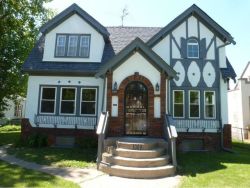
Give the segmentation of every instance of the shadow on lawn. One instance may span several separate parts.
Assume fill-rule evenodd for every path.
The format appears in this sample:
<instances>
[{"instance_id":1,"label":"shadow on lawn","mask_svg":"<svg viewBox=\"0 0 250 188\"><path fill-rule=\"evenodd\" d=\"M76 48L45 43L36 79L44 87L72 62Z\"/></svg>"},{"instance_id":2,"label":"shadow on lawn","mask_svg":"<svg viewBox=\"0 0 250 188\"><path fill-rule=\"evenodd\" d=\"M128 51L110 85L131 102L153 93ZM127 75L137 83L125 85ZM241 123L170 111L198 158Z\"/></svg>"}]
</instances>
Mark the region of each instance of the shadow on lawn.
<instances>
[{"instance_id":1,"label":"shadow on lawn","mask_svg":"<svg viewBox=\"0 0 250 188\"><path fill-rule=\"evenodd\" d=\"M1 186L8 187L15 187L19 186L24 187L39 187L47 185L49 181L50 186L59 184L58 183L58 179L55 177L47 174L21 168L17 166L8 164L4 162L0 161L0 175L1 179L0 182Z\"/></svg>"},{"instance_id":2,"label":"shadow on lawn","mask_svg":"<svg viewBox=\"0 0 250 188\"><path fill-rule=\"evenodd\" d=\"M177 155L178 165L178 173L182 175L189 176L196 176L197 173L206 173L210 172L227 168L224 164L225 163L240 164L250 164L250 144L242 143L233 143L233 149L234 153L224 152L223 151L219 152L196 152L178 153Z\"/></svg>"}]
</instances>

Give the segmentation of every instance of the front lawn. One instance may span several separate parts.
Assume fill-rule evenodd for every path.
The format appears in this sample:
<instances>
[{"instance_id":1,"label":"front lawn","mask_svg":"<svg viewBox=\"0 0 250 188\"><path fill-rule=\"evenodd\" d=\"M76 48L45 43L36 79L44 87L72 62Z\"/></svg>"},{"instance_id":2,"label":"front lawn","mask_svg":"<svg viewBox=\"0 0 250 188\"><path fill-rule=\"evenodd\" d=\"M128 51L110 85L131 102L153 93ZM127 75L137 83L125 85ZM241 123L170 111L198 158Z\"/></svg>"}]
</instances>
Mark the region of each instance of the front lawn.
<instances>
[{"instance_id":1,"label":"front lawn","mask_svg":"<svg viewBox=\"0 0 250 188\"><path fill-rule=\"evenodd\" d=\"M241 143L233 142L233 149L236 153L220 152L196 152L182 153L178 153L178 160L180 168L178 173L184 176L182 180L181 187L249 187L250 183L250 143Z\"/></svg>"},{"instance_id":2,"label":"front lawn","mask_svg":"<svg viewBox=\"0 0 250 188\"><path fill-rule=\"evenodd\" d=\"M95 166L96 155L97 149L93 148L86 149L74 148L53 148L49 147L41 148L19 147L12 147L8 149L8 153L11 154L16 155L16 157L20 158L27 161L34 162L45 165L51 165L61 167L78 167L82 168L87 167L91 167ZM21 128L20 125L8 125L0 127L0 146L8 144L15 144L19 145Z\"/></svg>"},{"instance_id":3,"label":"front lawn","mask_svg":"<svg viewBox=\"0 0 250 188\"><path fill-rule=\"evenodd\" d=\"M8 144L14 144L18 141L20 137L21 127L20 125L8 125L0 127L0 146Z\"/></svg>"},{"instance_id":4,"label":"front lawn","mask_svg":"<svg viewBox=\"0 0 250 188\"><path fill-rule=\"evenodd\" d=\"M0 160L0 187L33 187L50 188L57 187L64 188L62 187L69 188L76 188L80 187L76 184L72 182L64 180L65 179L59 178L54 176L39 172L22 168L15 165L11 165Z\"/></svg>"},{"instance_id":5,"label":"front lawn","mask_svg":"<svg viewBox=\"0 0 250 188\"><path fill-rule=\"evenodd\" d=\"M77 167L82 168L87 167L91 167L95 166L96 154L97 150L95 149L91 149L69 148L52 148L48 147L44 148L31 148L25 147L23 148L9 148L8 151L9 154L13 154L17 157L27 161L33 162L44 165L51 165L61 167Z\"/></svg>"}]
</instances>

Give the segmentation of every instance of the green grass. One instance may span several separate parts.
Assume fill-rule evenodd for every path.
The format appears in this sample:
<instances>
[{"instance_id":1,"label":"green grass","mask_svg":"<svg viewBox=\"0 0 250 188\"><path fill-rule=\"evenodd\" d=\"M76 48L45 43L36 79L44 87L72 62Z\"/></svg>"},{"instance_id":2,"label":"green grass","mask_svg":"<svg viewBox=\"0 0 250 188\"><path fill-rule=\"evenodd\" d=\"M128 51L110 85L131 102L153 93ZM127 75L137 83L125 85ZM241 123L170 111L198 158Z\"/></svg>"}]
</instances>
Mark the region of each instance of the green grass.
<instances>
[{"instance_id":1,"label":"green grass","mask_svg":"<svg viewBox=\"0 0 250 188\"><path fill-rule=\"evenodd\" d=\"M20 136L21 126L19 125L8 125L0 127L0 146L8 144L13 144L17 142L19 140Z\"/></svg>"},{"instance_id":2,"label":"green grass","mask_svg":"<svg viewBox=\"0 0 250 188\"><path fill-rule=\"evenodd\" d=\"M66 149L68 148L48 148L50 147L44 148L28 148L24 147L26 148L9 148L8 151L9 154L13 154L17 157L27 161L34 162L40 164L47 165L51 165L59 167L78 167L82 168L87 167L91 167L95 166L96 154L97 150L95 149L88 149L72 148Z\"/></svg>"},{"instance_id":3,"label":"green grass","mask_svg":"<svg viewBox=\"0 0 250 188\"><path fill-rule=\"evenodd\" d=\"M35 187L50 188L57 187L64 188L62 187L69 188L75 188L79 187L78 185L72 182L64 180L60 178L54 176L39 172L22 168L15 165L11 165L2 161L0 161L0 187Z\"/></svg>"},{"instance_id":4,"label":"green grass","mask_svg":"<svg viewBox=\"0 0 250 188\"><path fill-rule=\"evenodd\" d=\"M87 167L91 167L95 166L96 155L97 149L91 149L69 148L52 148L48 147L44 148L39 148L19 147L12 147L8 149L8 153L11 154L16 155L16 157L23 159L27 161L34 162L39 163L37 164L51 165L59 167L81 167L79 168ZM0 146L8 144L15 144L19 141L21 128L20 126L12 125L7 125L0 128Z\"/></svg>"},{"instance_id":5,"label":"green grass","mask_svg":"<svg viewBox=\"0 0 250 188\"><path fill-rule=\"evenodd\" d=\"M181 187L249 187L250 183L250 144L245 143L241 143L233 142L233 149L236 153L220 152L196 152L182 153L178 153L179 170L177 171L183 176Z\"/></svg>"}]
</instances>

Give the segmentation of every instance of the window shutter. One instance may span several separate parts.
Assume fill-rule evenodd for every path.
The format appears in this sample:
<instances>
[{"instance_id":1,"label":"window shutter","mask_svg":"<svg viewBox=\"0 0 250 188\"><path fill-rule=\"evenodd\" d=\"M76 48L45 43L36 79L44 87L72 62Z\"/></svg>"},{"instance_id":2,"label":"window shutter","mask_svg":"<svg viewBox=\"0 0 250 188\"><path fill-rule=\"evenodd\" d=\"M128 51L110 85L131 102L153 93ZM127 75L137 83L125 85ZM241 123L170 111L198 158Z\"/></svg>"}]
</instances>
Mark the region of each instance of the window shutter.
<instances>
[{"instance_id":1,"label":"window shutter","mask_svg":"<svg viewBox=\"0 0 250 188\"><path fill-rule=\"evenodd\" d=\"M199 46L200 52L200 58L202 59L206 58L206 40L204 37L202 40L201 38L200 44L200 48Z\"/></svg>"},{"instance_id":2,"label":"window shutter","mask_svg":"<svg viewBox=\"0 0 250 188\"><path fill-rule=\"evenodd\" d=\"M181 40L181 54L182 58L187 58L187 40L186 39L182 37Z\"/></svg>"}]
</instances>

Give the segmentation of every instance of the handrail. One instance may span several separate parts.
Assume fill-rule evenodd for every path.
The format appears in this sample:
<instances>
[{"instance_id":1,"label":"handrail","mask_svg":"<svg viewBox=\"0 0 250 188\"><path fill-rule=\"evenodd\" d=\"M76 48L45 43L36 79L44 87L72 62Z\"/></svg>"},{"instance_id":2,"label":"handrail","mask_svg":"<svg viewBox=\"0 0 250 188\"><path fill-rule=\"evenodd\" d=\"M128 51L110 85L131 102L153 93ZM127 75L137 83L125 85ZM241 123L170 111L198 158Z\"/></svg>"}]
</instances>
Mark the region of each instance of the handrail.
<instances>
[{"instance_id":1,"label":"handrail","mask_svg":"<svg viewBox=\"0 0 250 188\"><path fill-rule=\"evenodd\" d=\"M164 135L165 137L168 141L170 156L172 160L173 165L176 167L177 167L176 150L176 139L178 135L177 134L176 127L175 129L174 122L171 115L166 114L165 116L165 120Z\"/></svg>"},{"instance_id":2,"label":"handrail","mask_svg":"<svg viewBox=\"0 0 250 188\"><path fill-rule=\"evenodd\" d=\"M106 112L102 112L100 116L97 128L96 133L98 136L98 145L97 158L96 162L97 160L97 169L99 169L99 165L102 159L103 147L104 147L103 143L107 133L108 125L109 112L108 111Z\"/></svg>"}]
</instances>

